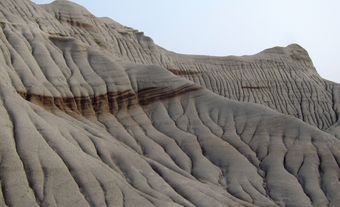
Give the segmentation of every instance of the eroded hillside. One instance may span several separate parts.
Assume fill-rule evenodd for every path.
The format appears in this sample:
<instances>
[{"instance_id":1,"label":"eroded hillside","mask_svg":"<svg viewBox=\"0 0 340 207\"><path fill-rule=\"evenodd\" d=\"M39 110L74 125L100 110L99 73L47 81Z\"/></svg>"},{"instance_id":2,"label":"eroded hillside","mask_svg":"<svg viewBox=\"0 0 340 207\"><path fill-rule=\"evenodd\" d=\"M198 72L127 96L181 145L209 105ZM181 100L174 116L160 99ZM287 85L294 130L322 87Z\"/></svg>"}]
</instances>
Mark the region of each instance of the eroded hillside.
<instances>
[{"instance_id":1,"label":"eroded hillside","mask_svg":"<svg viewBox=\"0 0 340 207\"><path fill-rule=\"evenodd\" d=\"M203 206L340 206L339 165L340 161L339 96L339 85L323 79L319 76L306 51L298 45L291 45L285 48L272 48L252 56L230 57L191 56L172 53L158 46L141 32L121 25L107 18L97 18L84 8L68 1L59 0L47 5L37 5L27 0L0 0L0 117L0 206Z\"/></svg>"}]
</instances>

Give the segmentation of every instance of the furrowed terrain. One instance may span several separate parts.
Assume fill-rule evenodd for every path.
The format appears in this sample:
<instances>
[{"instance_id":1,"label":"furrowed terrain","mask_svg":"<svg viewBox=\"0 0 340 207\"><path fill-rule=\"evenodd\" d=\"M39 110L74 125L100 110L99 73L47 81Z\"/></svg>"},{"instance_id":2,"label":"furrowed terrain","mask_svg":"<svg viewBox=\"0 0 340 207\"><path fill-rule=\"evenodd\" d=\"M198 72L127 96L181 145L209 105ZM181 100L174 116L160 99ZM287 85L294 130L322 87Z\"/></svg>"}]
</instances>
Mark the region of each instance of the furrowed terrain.
<instances>
[{"instance_id":1,"label":"furrowed terrain","mask_svg":"<svg viewBox=\"0 0 340 207\"><path fill-rule=\"evenodd\" d=\"M280 206L285 207L340 206L340 107L340 85L320 78L306 51L297 44L269 49L252 56L211 57L176 54L158 46L141 32L122 25L108 18L97 18L81 6L65 0L59 0L47 5L37 5L28 0L0 0L0 202L0 206L30 207L35 206L113 206L121 207L150 206L222 207L227 206Z\"/></svg>"}]
</instances>

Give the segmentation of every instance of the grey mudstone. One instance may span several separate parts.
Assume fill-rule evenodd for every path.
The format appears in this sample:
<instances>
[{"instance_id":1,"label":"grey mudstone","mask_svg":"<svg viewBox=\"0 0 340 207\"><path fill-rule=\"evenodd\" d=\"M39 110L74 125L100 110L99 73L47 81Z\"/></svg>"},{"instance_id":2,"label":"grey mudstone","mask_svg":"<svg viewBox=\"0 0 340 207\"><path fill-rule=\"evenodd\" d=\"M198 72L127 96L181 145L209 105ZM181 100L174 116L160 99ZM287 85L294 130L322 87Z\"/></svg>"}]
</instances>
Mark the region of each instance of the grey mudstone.
<instances>
[{"instance_id":1,"label":"grey mudstone","mask_svg":"<svg viewBox=\"0 0 340 207\"><path fill-rule=\"evenodd\" d=\"M318 74L305 50L297 44L269 49L252 56L222 57L183 55L168 51L158 46L141 32L122 25L108 18L97 18L84 8L72 2L61 0L45 5L37 5L27 0L0 0L0 201L0 206L26 207L31 206L161 206L211 207L216 206L288 206L292 207L323 206L340 206L340 126L339 118L340 106L340 89L338 84L322 79Z\"/></svg>"}]
</instances>

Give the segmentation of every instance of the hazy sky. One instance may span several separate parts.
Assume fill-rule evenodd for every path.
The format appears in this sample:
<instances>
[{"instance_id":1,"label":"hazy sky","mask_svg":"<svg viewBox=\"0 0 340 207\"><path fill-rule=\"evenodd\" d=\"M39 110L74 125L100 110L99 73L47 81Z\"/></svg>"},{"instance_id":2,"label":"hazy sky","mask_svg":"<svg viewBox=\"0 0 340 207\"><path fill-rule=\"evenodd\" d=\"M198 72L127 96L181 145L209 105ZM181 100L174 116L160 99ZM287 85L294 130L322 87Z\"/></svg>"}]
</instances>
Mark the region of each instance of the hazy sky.
<instances>
[{"instance_id":1,"label":"hazy sky","mask_svg":"<svg viewBox=\"0 0 340 207\"><path fill-rule=\"evenodd\" d=\"M124 25L143 31L162 47L179 53L196 54L216 55L220 56L253 54L274 46L285 46L292 43L297 43L307 49L318 71L323 77L340 83L340 0L334 0L72 0L86 7L97 16L107 16ZM51 0L32 0L37 3L49 3Z\"/></svg>"}]
</instances>

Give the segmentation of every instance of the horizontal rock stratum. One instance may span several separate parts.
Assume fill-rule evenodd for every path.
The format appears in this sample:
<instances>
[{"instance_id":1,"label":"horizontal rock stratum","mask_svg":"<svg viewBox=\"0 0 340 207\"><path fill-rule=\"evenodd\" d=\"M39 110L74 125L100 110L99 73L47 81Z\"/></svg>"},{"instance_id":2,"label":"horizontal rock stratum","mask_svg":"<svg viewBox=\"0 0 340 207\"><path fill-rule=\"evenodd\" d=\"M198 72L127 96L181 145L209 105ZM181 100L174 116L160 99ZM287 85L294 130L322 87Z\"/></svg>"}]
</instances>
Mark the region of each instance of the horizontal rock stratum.
<instances>
[{"instance_id":1,"label":"horizontal rock stratum","mask_svg":"<svg viewBox=\"0 0 340 207\"><path fill-rule=\"evenodd\" d=\"M69 1L59 0L47 5L37 5L28 0L0 0L0 206L28 207L39 206L84 207L88 206L147 207L163 207L184 206L188 207L261 206L301 207L314 206L340 206L340 121L340 85L320 78L306 51L297 44L269 49L252 56L211 57L176 54L158 46L141 32L122 25L108 18L97 18L84 8Z\"/></svg>"}]
</instances>

